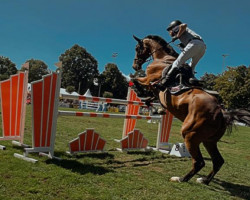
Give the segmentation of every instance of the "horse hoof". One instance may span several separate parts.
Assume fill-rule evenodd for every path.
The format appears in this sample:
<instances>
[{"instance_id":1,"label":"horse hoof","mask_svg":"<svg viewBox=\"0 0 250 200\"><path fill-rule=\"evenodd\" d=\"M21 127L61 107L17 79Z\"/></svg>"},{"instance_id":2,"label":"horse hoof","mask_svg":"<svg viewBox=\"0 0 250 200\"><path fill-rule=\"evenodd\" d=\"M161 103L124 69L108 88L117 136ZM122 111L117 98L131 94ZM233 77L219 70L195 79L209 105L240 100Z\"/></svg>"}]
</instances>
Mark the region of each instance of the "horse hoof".
<instances>
[{"instance_id":1,"label":"horse hoof","mask_svg":"<svg viewBox=\"0 0 250 200\"><path fill-rule=\"evenodd\" d=\"M173 182L181 182L180 178L181 179L182 178L178 177L171 177L170 181Z\"/></svg>"},{"instance_id":2,"label":"horse hoof","mask_svg":"<svg viewBox=\"0 0 250 200\"><path fill-rule=\"evenodd\" d=\"M196 181L198 183L208 185L208 184L205 178L197 178Z\"/></svg>"},{"instance_id":3,"label":"horse hoof","mask_svg":"<svg viewBox=\"0 0 250 200\"><path fill-rule=\"evenodd\" d=\"M167 114L166 113L165 109L161 108L157 110L158 114L163 115Z\"/></svg>"},{"instance_id":4,"label":"horse hoof","mask_svg":"<svg viewBox=\"0 0 250 200\"><path fill-rule=\"evenodd\" d=\"M197 178L196 181L198 183L203 183L203 178Z\"/></svg>"}]
</instances>

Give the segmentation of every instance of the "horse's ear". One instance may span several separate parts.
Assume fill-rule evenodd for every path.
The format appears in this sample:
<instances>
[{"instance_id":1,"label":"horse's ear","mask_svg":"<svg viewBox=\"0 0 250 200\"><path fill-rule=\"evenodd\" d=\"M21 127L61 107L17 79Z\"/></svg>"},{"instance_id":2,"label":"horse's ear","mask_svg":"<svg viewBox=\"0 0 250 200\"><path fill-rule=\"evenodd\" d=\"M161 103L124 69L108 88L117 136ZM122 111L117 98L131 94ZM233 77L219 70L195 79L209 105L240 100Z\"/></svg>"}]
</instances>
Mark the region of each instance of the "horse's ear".
<instances>
[{"instance_id":1,"label":"horse's ear","mask_svg":"<svg viewBox=\"0 0 250 200\"><path fill-rule=\"evenodd\" d=\"M142 40L137 37L134 35L133 34L133 38L139 43L143 42L142 41Z\"/></svg>"}]
</instances>

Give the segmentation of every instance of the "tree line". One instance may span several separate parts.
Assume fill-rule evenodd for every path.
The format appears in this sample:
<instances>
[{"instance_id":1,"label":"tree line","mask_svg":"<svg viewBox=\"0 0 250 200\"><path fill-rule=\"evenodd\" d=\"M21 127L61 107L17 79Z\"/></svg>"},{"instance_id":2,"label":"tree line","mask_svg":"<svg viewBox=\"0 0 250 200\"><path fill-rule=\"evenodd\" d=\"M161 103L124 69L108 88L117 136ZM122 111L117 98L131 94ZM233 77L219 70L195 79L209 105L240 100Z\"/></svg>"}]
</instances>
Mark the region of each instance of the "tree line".
<instances>
[{"instance_id":1,"label":"tree line","mask_svg":"<svg viewBox=\"0 0 250 200\"><path fill-rule=\"evenodd\" d=\"M250 66L247 67L242 65L243 66L233 67L227 67L227 70L222 73L217 75L206 73L201 77L201 80L204 80L205 84L205 88L210 90L214 90L218 91L220 95L219 97L222 103L225 107L225 108L232 109L243 108L250 109Z\"/></svg>"},{"instance_id":2,"label":"tree line","mask_svg":"<svg viewBox=\"0 0 250 200\"><path fill-rule=\"evenodd\" d=\"M101 74L98 69L98 62L86 49L76 44L64 52L59 58L62 63L62 87L71 92L75 91L83 95L89 88L94 97L95 96L113 97L114 98L125 99L127 94L128 82L121 72L116 64L112 63L107 63L103 72ZM237 67L227 67L227 70L220 74L205 73L201 78L204 82L204 88L210 90L216 90L220 94L219 99L224 106L229 109L244 108L250 109L250 66L239 66ZM43 75L50 73L48 66L41 60L30 59L25 62L29 62L30 67L29 72L29 82L41 79ZM7 57L0 56L0 81L7 79L13 74L17 73L16 65ZM139 97L147 95L146 91L141 88L137 88ZM139 76L145 76L145 71L141 71ZM21 70L25 70L23 67Z\"/></svg>"},{"instance_id":3,"label":"tree line","mask_svg":"<svg viewBox=\"0 0 250 200\"><path fill-rule=\"evenodd\" d=\"M101 74L98 69L98 63L96 59L84 48L76 44L59 56L59 59L62 63L62 78L61 87L66 88L66 91L71 92L75 91L80 94L84 94L89 88L93 96L100 96L117 98L121 99L125 99L127 95L128 82L121 72L116 64L112 63L107 63L103 72ZM29 83L33 81L41 79L43 75L50 73L50 71L48 67L43 61L34 59L30 59L25 62L29 62ZM0 56L0 81L7 79L13 74L17 74L17 69L15 64L7 57ZM23 71L26 69L22 67L20 70Z\"/></svg>"}]
</instances>

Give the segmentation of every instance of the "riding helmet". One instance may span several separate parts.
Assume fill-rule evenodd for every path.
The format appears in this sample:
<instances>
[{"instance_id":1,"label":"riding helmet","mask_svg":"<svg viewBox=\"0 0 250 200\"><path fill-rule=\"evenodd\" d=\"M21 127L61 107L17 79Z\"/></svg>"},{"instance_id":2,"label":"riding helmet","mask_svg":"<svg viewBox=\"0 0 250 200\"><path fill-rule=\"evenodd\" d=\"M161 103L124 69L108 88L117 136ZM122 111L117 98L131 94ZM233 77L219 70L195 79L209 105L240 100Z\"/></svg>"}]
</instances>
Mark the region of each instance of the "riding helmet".
<instances>
[{"instance_id":1,"label":"riding helmet","mask_svg":"<svg viewBox=\"0 0 250 200\"><path fill-rule=\"evenodd\" d=\"M169 31L175 27L183 23L179 20L175 20L171 22L167 28L167 31Z\"/></svg>"}]
</instances>

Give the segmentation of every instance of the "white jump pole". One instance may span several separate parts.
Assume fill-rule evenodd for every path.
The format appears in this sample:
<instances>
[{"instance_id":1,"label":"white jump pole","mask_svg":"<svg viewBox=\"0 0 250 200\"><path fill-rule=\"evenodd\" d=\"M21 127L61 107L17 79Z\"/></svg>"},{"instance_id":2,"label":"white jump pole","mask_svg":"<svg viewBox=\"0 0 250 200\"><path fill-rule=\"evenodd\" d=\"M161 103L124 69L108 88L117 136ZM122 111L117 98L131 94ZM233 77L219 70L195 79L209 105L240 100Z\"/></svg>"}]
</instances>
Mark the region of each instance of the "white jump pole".
<instances>
[{"instance_id":1,"label":"white jump pole","mask_svg":"<svg viewBox=\"0 0 250 200\"><path fill-rule=\"evenodd\" d=\"M136 101L131 101L119 99L108 98L96 97L90 97L79 95L81 96L73 95L61 94L61 97L64 99L81 100L85 101L85 100L89 101L98 102L108 103L117 104L121 104L126 105L130 104L134 105L147 106L144 102ZM152 106L158 106L161 104L155 103L151 103Z\"/></svg>"},{"instance_id":2,"label":"white jump pole","mask_svg":"<svg viewBox=\"0 0 250 200\"><path fill-rule=\"evenodd\" d=\"M172 144L169 143L169 139L171 128L173 117L173 116L170 112L166 111L166 115L156 116L145 116L141 118L143 119L149 119L147 120L154 119L159 120L158 134L157 138L156 147L154 150L158 150L164 153L168 153L171 148ZM139 101L135 101L116 99L111 98L95 97L88 97L80 95L81 96L63 94L62 93L61 97L66 99L79 100L86 100L96 102L101 102L113 104L134 105L145 106L147 105L143 102ZM87 116L91 117L91 115L97 117L103 117L103 114L98 114L96 113L92 114L82 113L81 115L79 111L79 116ZM113 118L126 118L125 116L121 116L113 114L115 115L108 117ZM140 117L136 116L128 115L132 117L131 119L139 119ZM161 104L157 103L151 103L152 106L158 106ZM68 115L75 116L76 116L76 113L68 113ZM59 115L63 115L61 111L59 111ZM66 115L66 113L63 114Z\"/></svg>"},{"instance_id":3,"label":"white jump pole","mask_svg":"<svg viewBox=\"0 0 250 200\"><path fill-rule=\"evenodd\" d=\"M63 111L59 110L58 113L58 115L65 116L75 116L90 117L107 118L114 118L131 119L135 119L139 120L142 119L146 120L155 119L161 119L161 117L155 116L136 115L131 115L117 114L99 113L85 112L67 111Z\"/></svg>"}]
</instances>

